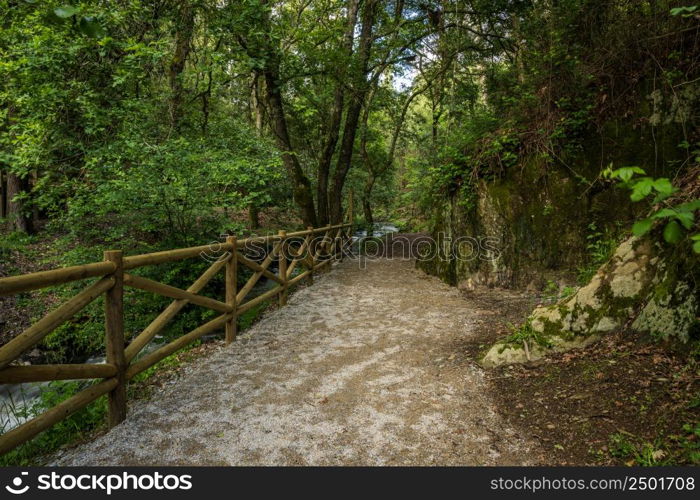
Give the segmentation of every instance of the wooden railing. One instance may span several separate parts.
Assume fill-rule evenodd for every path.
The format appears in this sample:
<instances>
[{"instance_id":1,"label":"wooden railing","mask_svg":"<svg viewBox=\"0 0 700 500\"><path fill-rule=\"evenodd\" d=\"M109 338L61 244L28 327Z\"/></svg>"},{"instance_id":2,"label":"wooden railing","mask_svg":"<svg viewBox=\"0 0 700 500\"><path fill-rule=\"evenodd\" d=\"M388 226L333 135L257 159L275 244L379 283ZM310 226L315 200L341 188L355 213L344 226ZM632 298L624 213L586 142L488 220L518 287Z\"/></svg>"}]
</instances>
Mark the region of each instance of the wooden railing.
<instances>
[{"instance_id":1,"label":"wooden railing","mask_svg":"<svg viewBox=\"0 0 700 500\"><path fill-rule=\"evenodd\" d=\"M232 342L236 336L238 316L262 302L278 297L280 306L285 305L289 288L302 280L313 283L313 273L338 258L341 245L351 237L352 226L350 222L290 233L281 231L276 235L239 240L231 235L216 250L223 254L186 290L127 273L133 269L208 255L213 250L211 245L194 247L126 257L118 250L106 251L102 262L0 279L0 297L90 278L100 278L0 348L0 384L77 379L103 379L45 412L0 436L0 454L4 454L104 395L108 395L109 425L114 426L125 419L127 407L126 389L128 381L138 374L208 333L224 329L226 343ZM105 340L106 362L102 364L65 364L14 366L10 364L103 293L105 297ZM136 288L174 299L146 328L125 345L123 287ZM215 318L152 352L137 358L138 353L188 304L194 304L222 313ZM222 270L225 275L225 299L220 301L198 294L208 282ZM261 264L247 257L240 251L252 244L273 246ZM277 286L256 297L245 300L261 277L273 280ZM237 288L238 269L241 264L254 272L241 289ZM273 260L279 261L277 275L268 269ZM305 270L294 275L297 266ZM349 206L350 221L352 210Z\"/></svg>"}]
</instances>

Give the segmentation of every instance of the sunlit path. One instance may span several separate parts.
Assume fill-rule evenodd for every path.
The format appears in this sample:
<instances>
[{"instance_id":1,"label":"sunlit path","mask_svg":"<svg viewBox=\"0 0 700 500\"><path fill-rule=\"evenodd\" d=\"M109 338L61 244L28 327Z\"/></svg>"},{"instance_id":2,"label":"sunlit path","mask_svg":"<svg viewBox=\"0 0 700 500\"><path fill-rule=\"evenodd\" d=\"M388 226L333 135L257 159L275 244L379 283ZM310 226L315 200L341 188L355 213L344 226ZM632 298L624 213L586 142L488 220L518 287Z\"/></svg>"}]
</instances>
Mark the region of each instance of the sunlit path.
<instances>
[{"instance_id":1,"label":"sunlit path","mask_svg":"<svg viewBox=\"0 0 700 500\"><path fill-rule=\"evenodd\" d=\"M451 287L414 269L412 261L375 260L362 270L356 261L346 259L318 278L315 284L291 295L288 306L272 312L233 343L187 368L178 383L154 394L150 401L134 403L125 421L97 440L65 453L56 462L64 465L267 464L283 465L310 464L526 464L538 461L538 449L506 426L494 412L479 366L466 359L454 369L444 367L455 340L469 336L483 311Z\"/></svg>"}]
</instances>

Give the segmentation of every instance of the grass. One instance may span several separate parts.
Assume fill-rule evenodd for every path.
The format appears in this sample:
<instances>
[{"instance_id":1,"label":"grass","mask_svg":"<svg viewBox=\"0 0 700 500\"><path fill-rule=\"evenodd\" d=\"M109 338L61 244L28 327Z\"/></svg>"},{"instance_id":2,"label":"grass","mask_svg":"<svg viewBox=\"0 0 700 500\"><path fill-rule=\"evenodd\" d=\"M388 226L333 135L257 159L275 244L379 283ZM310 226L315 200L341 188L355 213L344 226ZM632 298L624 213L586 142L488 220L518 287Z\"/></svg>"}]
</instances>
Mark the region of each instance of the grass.
<instances>
[{"instance_id":1,"label":"grass","mask_svg":"<svg viewBox=\"0 0 700 500\"><path fill-rule=\"evenodd\" d=\"M653 442L642 439L630 433L624 432L618 432L610 435L608 448L611 456L623 460L626 465L646 466L691 465L700 465L700 422L683 424L681 435L667 435L656 438Z\"/></svg>"},{"instance_id":2,"label":"grass","mask_svg":"<svg viewBox=\"0 0 700 500\"><path fill-rule=\"evenodd\" d=\"M527 341L530 346L533 342L544 347L551 347L551 341L543 334L535 330L532 326L530 317L522 325L518 326L509 323L508 326L512 332L503 340L507 344L514 345L519 347L523 347L523 342Z\"/></svg>"},{"instance_id":3,"label":"grass","mask_svg":"<svg viewBox=\"0 0 700 500\"><path fill-rule=\"evenodd\" d=\"M586 249L588 253L587 265L578 267L577 272L577 280L580 286L588 284L601 266L610 260L614 253L619 243L618 239L612 234L607 231L601 232L594 222L588 225L589 233L586 238L587 240Z\"/></svg>"}]
</instances>

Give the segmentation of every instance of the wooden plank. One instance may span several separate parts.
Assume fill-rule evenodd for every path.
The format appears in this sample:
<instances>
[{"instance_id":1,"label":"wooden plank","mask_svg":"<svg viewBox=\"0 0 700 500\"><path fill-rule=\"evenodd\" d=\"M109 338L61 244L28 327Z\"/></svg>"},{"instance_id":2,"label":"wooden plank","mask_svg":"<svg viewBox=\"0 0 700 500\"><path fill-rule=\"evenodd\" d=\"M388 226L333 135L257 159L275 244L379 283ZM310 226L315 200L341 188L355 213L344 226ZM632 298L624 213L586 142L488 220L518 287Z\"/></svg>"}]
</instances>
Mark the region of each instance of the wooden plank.
<instances>
[{"instance_id":1,"label":"wooden plank","mask_svg":"<svg viewBox=\"0 0 700 500\"><path fill-rule=\"evenodd\" d=\"M314 265L322 255L326 248L328 243L328 234L324 233L323 237L314 250L313 254L313 259ZM328 231L330 227L329 225L326 229Z\"/></svg>"},{"instance_id":2,"label":"wooden plank","mask_svg":"<svg viewBox=\"0 0 700 500\"><path fill-rule=\"evenodd\" d=\"M19 445L29 440L41 432L47 429L77 411L81 409L101 396L108 393L116 387L117 383L117 379L111 378L92 386L65 400L41 415L5 433L0 436L0 455L7 453Z\"/></svg>"},{"instance_id":3,"label":"wooden plank","mask_svg":"<svg viewBox=\"0 0 700 500\"><path fill-rule=\"evenodd\" d=\"M250 309L255 306L265 301L274 297L283 290L283 286L278 286L273 289L259 296L254 298L243 304L238 307L238 315L242 314Z\"/></svg>"},{"instance_id":4,"label":"wooden plank","mask_svg":"<svg viewBox=\"0 0 700 500\"><path fill-rule=\"evenodd\" d=\"M330 231L331 230L344 227L348 225L349 224L339 224L335 225L329 225L321 227L315 229L311 228L313 234L318 234ZM290 237L293 235L289 235Z\"/></svg>"},{"instance_id":5,"label":"wooden plank","mask_svg":"<svg viewBox=\"0 0 700 500\"><path fill-rule=\"evenodd\" d=\"M213 245L205 245L200 246L152 253L128 257L124 258L124 269L127 270L146 266L187 259L204 255L210 255L212 251Z\"/></svg>"},{"instance_id":6,"label":"wooden plank","mask_svg":"<svg viewBox=\"0 0 700 500\"><path fill-rule=\"evenodd\" d=\"M301 231L293 232L287 234L287 238L295 238L309 235L313 231L306 229Z\"/></svg>"},{"instance_id":7,"label":"wooden plank","mask_svg":"<svg viewBox=\"0 0 700 500\"><path fill-rule=\"evenodd\" d=\"M228 313L233 311L232 307L217 300L195 294L178 288L135 275L125 274L124 281L126 285L168 297L178 299L185 299L191 303L217 311L217 312Z\"/></svg>"},{"instance_id":8,"label":"wooden plank","mask_svg":"<svg viewBox=\"0 0 700 500\"><path fill-rule=\"evenodd\" d=\"M0 384L12 384L30 382L61 380L69 380L103 378L113 377L117 372L115 365L109 364L50 364L48 365L8 366L0 371Z\"/></svg>"},{"instance_id":9,"label":"wooden plank","mask_svg":"<svg viewBox=\"0 0 700 500\"><path fill-rule=\"evenodd\" d=\"M31 326L0 348L0 368L4 368L25 351L36 344L57 327L73 316L100 295L114 286L115 280L112 276L102 279L91 285Z\"/></svg>"},{"instance_id":10,"label":"wooden plank","mask_svg":"<svg viewBox=\"0 0 700 500\"><path fill-rule=\"evenodd\" d=\"M288 281L288 286L290 287L311 274L311 270L308 270L303 273L301 273Z\"/></svg>"},{"instance_id":11,"label":"wooden plank","mask_svg":"<svg viewBox=\"0 0 700 500\"><path fill-rule=\"evenodd\" d=\"M236 300L237 304L240 304L264 273L264 272L270 264L278 252L281 244L278 242L264 260L260 266L261 270L254 273L241 290L237 293ZM279 282L279 278L275 277L274 279Z\"/></svg>"},{"instance_id":12,"label":"wooden plank","mask_svg":"<svg viewBox=\"0 0 700 500\"><path fill-rule=\"evenodd\" d=\"M126 417L127 408L126 379L126 364L124 352L124 330L123 291L124 287L123 255L121 250L104 251L104 259L117 265L114 273L115 285L106 292L104 304L105 308L105 336L106 358L107 363L115 366L117 371L115 378L117 385L109 392L108 401L108 424L112 427L122 422Z\"/></svg>"},{"instance_id":13,"label":"wooden plank","mask_svg":"<svg viewBox=\"0 0 700 500\"><path fill-rule=\"evenodd\" d=\"M303 256L310 241L310 236L308 236L303 242L293 256L294 258L289 266L287 270L286 279L290 278L294 270L299 262L306 262L308 257L309 256Z\"/></svg>"},{"instance_id":14,"label":"wooden plank","mask_svg":"<svg viewBox=\"0 0 700 500\"><path fill-rule=\"evenodd\" d=\"M173 302L167 307L136 337L131 342L126 348L125 353L127 362L130 362L177 314L189 301L185 299L178 299ZM205 271L187 290L189 293L197 293L203 289L206 285L226 264L226 260L223 259L216 262Z\"/></svg>"},{"instance_id":15,"label":"wooden plank","mask_svg":"<svg viewBox=\"0 0 700 500\"><path fill-rule=\"evenodd\" d=\"M230 343L234 341L237 334L237 319L236 306L238 258L237 244L235 236L229 236L226 241L231 245L232 250L227 261L225 273L225 284L226 304L232 308L233 314L231 314L225 325L225 342Z\"/></svg>"},{"instance_id":16,"label":"wooden plank","mask_svg":"<svg viewBox=\"0 0 700 500\"><path fill-rule=\"evenodd\" d=\"M262 275L279 283L283 282L278 276L264 268L260 264L247 258L243 255L237 252L236 255L238 261L253 270L262 273Z\"/></svg>"},{"instance_id":17,"label":"wooden plank","mask_svg":"<svg viewBox=\"0 0 700 500\"><path fill-rule=\"evenodd\" d=\"M4 296L32 290L39 289L68 282L81 280L93 277L106 275L114 272L115 268L113 263L109 262L98 262L89 264L33 273L24 275L4 278L0 279L0 296Z\"/></svg>"},{"instance_id":18,"label":"wooden plank","mask_svg":"<svg viewBox=\"0 0 700 500\"><path fill-rule=\"evenodd\" d=\"M130 379L139 373L143 371L186 346L204 335L219 329L223 328L230 315L225 313L173 341L158 349L146 355L137 361L131 364L127 371L127 378Z\"/></svg>"}]
</instances>

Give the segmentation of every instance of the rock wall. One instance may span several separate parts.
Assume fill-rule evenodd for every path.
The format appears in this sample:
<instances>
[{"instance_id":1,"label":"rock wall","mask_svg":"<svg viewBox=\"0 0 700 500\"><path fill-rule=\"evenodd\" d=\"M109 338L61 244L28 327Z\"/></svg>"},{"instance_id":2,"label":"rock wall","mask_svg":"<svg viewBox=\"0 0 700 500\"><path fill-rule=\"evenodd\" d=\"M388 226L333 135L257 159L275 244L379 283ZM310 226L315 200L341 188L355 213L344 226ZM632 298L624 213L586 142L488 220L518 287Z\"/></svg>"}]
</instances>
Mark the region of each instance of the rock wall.
<instances>
[{"instance_id":1,"label":"rock wall","mask_svg":"<svg viewBox=\"0 0 700 500\"><path fill-rule=\"evenodd\" d=\"M644 167L651 175L660 176L666 173L662 167L680 156L678 130L672 126L656 126L653 134L649 125L635 128L612 122L583 145L581 152L566 160L566 164L553 165L538 158L526 158L494 179L481 179L471 186L461 188L436 203L432 218L431 231L441 251L431 259L418 262L419 267L453 285L467 288L479 285L540 289L548 280L571 282L576 268L586 263L588 252L586 248L591 223L595 223L597 230L615 233L630 226L646 207L631 204L627 191L611 188L602 189L601 183L592 184L602 169L612 163L617 166L634 165ZM455 258L456 251L448 252L455 241L466 237L475 239L481 247L478 256L468 259Z\"/></svg>"}]
</instances>

